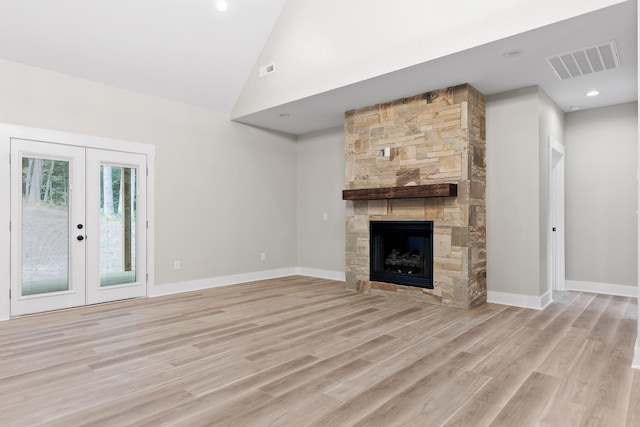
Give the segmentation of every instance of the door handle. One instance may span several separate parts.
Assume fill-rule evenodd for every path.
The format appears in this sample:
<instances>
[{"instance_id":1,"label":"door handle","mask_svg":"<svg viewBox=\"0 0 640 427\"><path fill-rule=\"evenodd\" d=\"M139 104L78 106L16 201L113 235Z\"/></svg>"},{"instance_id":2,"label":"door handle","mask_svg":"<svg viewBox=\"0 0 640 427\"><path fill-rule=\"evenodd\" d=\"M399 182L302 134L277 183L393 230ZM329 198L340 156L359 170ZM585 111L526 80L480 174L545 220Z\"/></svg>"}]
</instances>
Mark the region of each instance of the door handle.
<instances>
[{"instance_id":1,"label":"door handle","mask_svg":"<svg viewBox=\"0 0 640 427\"><path fill-rule=\"evenodd\" d=\"M84 240L84 236L80 235L78 237L77 235L77 239L78 241L82 241Z\"/></svg>"}]
</instances>

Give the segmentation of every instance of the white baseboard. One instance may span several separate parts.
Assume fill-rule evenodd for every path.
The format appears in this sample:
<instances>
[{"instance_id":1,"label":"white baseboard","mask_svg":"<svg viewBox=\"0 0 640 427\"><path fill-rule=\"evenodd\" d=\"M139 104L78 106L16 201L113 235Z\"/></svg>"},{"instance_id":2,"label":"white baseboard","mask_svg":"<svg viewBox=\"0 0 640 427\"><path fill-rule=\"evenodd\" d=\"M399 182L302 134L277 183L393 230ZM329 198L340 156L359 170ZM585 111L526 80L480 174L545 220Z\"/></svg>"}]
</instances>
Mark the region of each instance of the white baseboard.
<instances>
[{"instance_id":1,"label":"white baseboard","mask_svg":"<svg viewBox=\"0 0 640 427\"><path fill-rule=\"evenodd\" d=\"M346 280L345 272L333 271L328 270L316 269L301 267L297 267L296 270L297 274L316 278L320 278L329 280L344 281Z\"/></svg>"},{"instance_id":2,"label":"white baseboard","mask_svg":"<svg viewBox=\"0 0 640 427\"><path fill-rule=\"evenodd\" d=\"M632 367L636 369L640 369L640 334L637 339L634 353L634 357L632 365Z\"/></svg>"},{"instance_id":3,"label":"white baseboard","mask_svg":"<svg viewBox=\"0 0 640 427\"><path fill-rule=\"evenodd\" d=\"M345 281L345 273L335 271L297 267L286 268L249 273L238 274L190 281L173 283L161 285L156 285L149 289L148 296L153 297L207 289L244 283L255 281L272 279L277 278L295 275L300 275L330 280Z\"/></svg>"},{"instance_id":4,"label":"white baseboard","mask_svg":"<svg viewBox=\"0 0 640 427\"><path fill-rule=\"evenodd\" d=\"M299 274L296 267L287 268L225 276L196 280L185 282L180 282L154 286L148 290L148 297L154 297L212 288L250 282L254 281L265 280L283 277Z\"/></svg>"},{"instance_id":5,"label":"white baseboard","mask_svg":"<svg viewBox=\"0 0 640 427\"><path fill-rule=\"evenodd\" d=\"M638 298L638 287L634 286L626 285L613 284L593 282L566 280L566 290L587 292L612 295Z\"/></svg>"},{"instance_id":6,"label":"white baseboard","mask_svg":"<svg viewBox=\"0 0 640 427\"><path fill-rule=\"evenodd\" d=\"M552 302L552 295L550 291L541 296L534 296L492 291L487 291L487 302L499 304L526 308L539 310L543 309Z\"/></svg>"}]
</instances>

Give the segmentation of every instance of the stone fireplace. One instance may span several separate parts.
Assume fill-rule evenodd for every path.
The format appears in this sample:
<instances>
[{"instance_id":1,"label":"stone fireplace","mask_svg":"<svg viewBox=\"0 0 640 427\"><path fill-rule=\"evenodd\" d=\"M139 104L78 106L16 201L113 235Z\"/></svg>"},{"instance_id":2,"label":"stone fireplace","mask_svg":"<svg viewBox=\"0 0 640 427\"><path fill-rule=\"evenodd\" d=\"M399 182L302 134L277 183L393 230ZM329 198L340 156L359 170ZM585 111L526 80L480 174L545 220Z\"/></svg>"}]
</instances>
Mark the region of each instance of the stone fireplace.
<instances>
[{"instance_id":1,"label":"stone fireplace","mask_svg":"<svg viewBox=\"0 0 640 427\"><path fill-rule=\"evenodd\" d=\"M466 84L347 112L345 116L346 187L342 197L348 201L346 232L346 286L349 290L386 295L462 308L471 308L486 301L485 154L485 115L484 96ZM371 245L372 232L384 222L409 225L418 223L429 224L429 249L417 237L395 245L403 247L385 249L381 255ZM397 276L405 276L398 281L389 280L388 275L375 273L381 262L400 267L385 272ZM429 264L412 270L410 266L422 263L429 256ZM416 274L429 279L411 283ZM404 231L399 231L396 240L401 242ZM386 233L387 239L393 240L393 234Z\"/></svg>"}]
</instances>

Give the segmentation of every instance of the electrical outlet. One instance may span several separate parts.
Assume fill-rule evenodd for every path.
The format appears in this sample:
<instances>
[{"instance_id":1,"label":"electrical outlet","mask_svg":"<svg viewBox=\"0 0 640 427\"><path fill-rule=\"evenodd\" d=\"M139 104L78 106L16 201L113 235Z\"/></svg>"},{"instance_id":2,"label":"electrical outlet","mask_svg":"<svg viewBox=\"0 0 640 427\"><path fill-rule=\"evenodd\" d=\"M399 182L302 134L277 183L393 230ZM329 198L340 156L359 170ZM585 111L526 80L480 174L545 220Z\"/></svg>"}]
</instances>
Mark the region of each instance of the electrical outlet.
<instances>
[{"instance_id":1,"label":"electrical outlet","mask_svg":"<svg viewBox=\"0 0 640 427\"><path fill-rule=\"evenodd\" d=\"M266 260L266 253L262 252L264 253L261 253L260 258L262 261Z\"/></svg>"},{"instance_id":2,"label":"electrical outlet","mask_svg":"<svg viewBox=\"0 0 640 427\"><path fill-rule=\"evenodd\" d=\"M180 270L181 266L181 265L179 260L175 260L174 263L174 270Z\"/></svg>"},{"instance_id":3,"label":"electrical outlet","mask_svg":"<svg viewBox=\"0 0 640 427\"><path fill-rule=\"evenodd\" d=\"M326 221L328 220L328 213L325 212L323 215L323 220Z\"/></svg>"}]
</instances>

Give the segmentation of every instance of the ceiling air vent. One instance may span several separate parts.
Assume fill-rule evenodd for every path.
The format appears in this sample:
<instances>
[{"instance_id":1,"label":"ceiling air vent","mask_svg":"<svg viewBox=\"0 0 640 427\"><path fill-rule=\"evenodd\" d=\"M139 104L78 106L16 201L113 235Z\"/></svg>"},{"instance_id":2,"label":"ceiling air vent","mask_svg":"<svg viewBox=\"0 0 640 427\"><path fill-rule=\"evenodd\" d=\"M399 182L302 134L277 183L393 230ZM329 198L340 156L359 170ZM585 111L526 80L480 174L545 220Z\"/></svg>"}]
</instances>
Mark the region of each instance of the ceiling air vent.
<instances>
[{"instance_id":1,"label":"ceiling air vent","mask_svg":"<svg viewBox=\"0 0 640 427\"><path fill-rule=\"evenodd\" d=\"M270 63L259 68L259 77L264 77L274 72L275 70L275 65L274 63Z\"/></svg>"},{"instance_id":2,"label":"ceiling air vent","mask_svg":"<svg viewBox=\"0 0 640 427\"><path fill-rule=\"evenodd\" d=\"M546 59L554 74L558 79L562 80L607 70L618 68L621 66L615 41L610 41L599 45L574 51L548 57Z\"/></svg>"}]
</instances>

